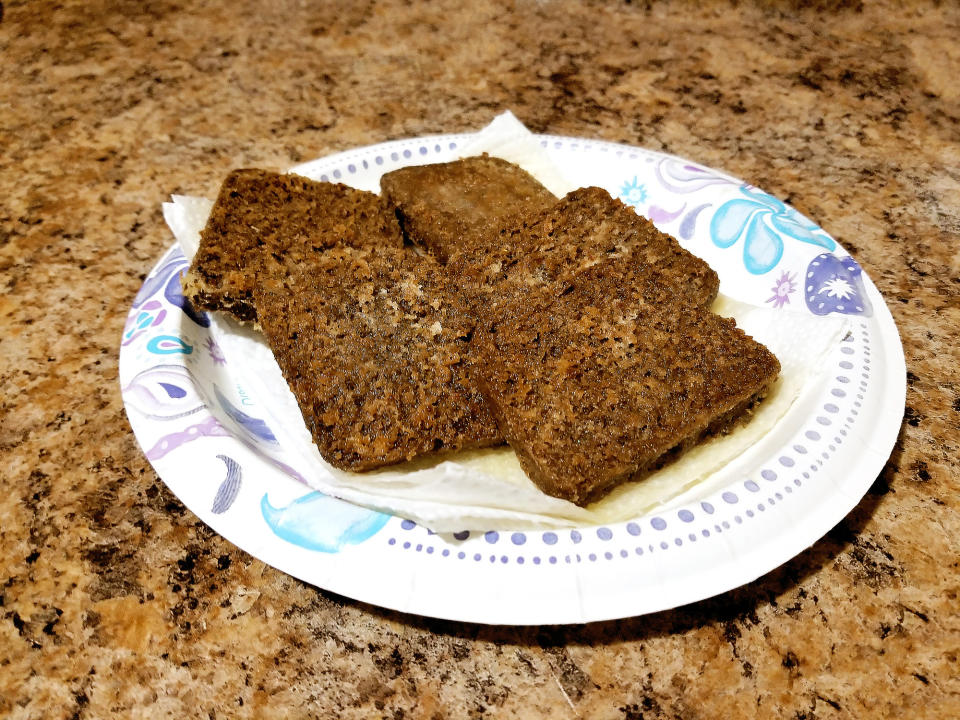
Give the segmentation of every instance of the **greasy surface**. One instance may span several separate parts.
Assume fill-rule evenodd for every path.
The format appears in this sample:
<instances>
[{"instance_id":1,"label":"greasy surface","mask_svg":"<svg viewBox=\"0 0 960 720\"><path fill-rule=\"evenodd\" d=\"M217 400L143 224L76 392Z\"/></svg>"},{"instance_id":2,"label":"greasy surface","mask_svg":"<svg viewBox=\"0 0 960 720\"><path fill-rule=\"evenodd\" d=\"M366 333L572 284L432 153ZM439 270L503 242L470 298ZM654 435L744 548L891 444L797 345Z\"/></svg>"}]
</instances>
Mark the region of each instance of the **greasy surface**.
<instances>
[{"instance_id":1,"label":"greasy surface","mask_svg":"<svg viewBox=\"0 0 960 720\"><path fill-rule=\"evenodd\" d=\"M347 247L329 250L302 273L289 276L286 287L265 291L254 287L254 301L260 325L293 392L320 453L329 463L344 470L363 471L433 453L501 444L501 435L479 392L466 379L464 366L474 323L462 316L448 300L453 292L440 265L407 249L357 250Z\"/></svg>"},{"instance_id":2,"label":"greasy surface","mask_svg":"<svg viewBox=\"0 0 960 720\"><path fill-rule=\"evenodd\" d=\"M386 201L395 207L408 240L427 250L441 262L446 262L449 256L466 247L486 247L496 233L498 225L515 215L547 207L556 201L555 197L526 171L502 159L488 156L477 156L450 162L404 168L385 174L380 180L381 193Z\"/></svg>"},{"instance_id":3,"label":"greasy surface","mask_svg":"<svg viewBox=\"0 0 960 720\"><path fill-rule=\"evenodd\" d=\"M529 306L531 294L544 294L548 298L567 291L577 275L589 275L597 285L593 292L617 295L622 288L643 280L643 285L662 289L662 301L680 305L707 306L716 298L719 284L717 273L705 262L681 247L676 240L661 232L648 220L601 188L587 187L573 191L547 209L519 216L522 220L500 229L497 242L485 247L470 248L453 256L447 264L448 272L457 279L469 306L468 310L485 320L498 317L511 306L522 311Z\"/></svg>"},{"instance_id":4,"label":"greasy surface","mask_svg":"<svg viewBox=\"0 0 960 720\"><path fill-rule=\"evenodd\" d=\"M230 172L224 179L207 223L201 233L200 245L183 282L184 293L196 307L208 310L225 310L246 321L257 319L251 300L253 290L261 281L262 271L268 268L270 273L311 265L325 249L338 245L357 247L401 245L400 229L392 214L375 194L354 189L339 183L316 182L300 176L255 169L242 169Z\"/></svg>"},{"instance_id":5,"label":"greasy surface","mask_svg":"<svg viewBox=\"0 0 960 720\"><path fill-rule=\"evenodd\" d=\"M506 439L517 453L525 472L545 493L583 505L598 499L621 482L641 477L670 449L696 439L720 419L736 420L734 411L765 390L779 373L779 362L768 350L738 329L734 322L691 303L684 306L659 298L646 302L640 283L658 284L650 277L622 286L621 292L597 292L596 283L577 284L583 274L573 279L572 289L550 303L527 298L523 303L536 309L484 324L475 339L478 362L474 363L476 377Z\"/></svg>"},{"instance_id":6,"label":"greasy surface","mask_svg":"<svg viewBox=\"0 0 960 720\"><path fill-rule=\"evenodd\" d=\"M724 3L443 2L428 8L402 3L135 2L4 0L0 37L0 557L0 715L17 718L236 717L595 717L603 720L744 717L806 719L958 716L960 404L960 176L960 13L955 4L770 0ZM726 170L794 204L849 248L885 296L902 334L909 375L905 423L888 465L856 509L813 547L749 586L679 610L587 627L504 629L431 621L378 610L304 585L254 560L211 532L165 490L138 448L124 416L116 375L119 340L131 300L151 266L172 241L159 207L172 191L214 197L225 173L236 167L282 168L341 149L420 133L472 131L508 106L535 131L603 138L674 152Z\"/></svg>"}]
</instances>

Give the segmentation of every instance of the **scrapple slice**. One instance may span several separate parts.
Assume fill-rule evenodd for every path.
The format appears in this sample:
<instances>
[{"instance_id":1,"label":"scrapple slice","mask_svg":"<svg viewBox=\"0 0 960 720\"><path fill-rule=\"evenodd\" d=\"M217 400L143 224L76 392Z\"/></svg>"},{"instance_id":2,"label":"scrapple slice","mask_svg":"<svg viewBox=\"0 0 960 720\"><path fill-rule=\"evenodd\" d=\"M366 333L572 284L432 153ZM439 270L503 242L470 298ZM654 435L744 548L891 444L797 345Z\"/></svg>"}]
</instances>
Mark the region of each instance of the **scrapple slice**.
<instances>
[{"instance_id":1,"label":"scrapple slice","mask_svg":"<svg viewBox=\"0 0 960 720\"><path fill-rule=\"evenodd\" d=\"M296 267L311 263L319 253L338 244L353 247L384 246L401 247L403 240L394 215L375 194L354 189L338 183L318 182L293 174L282 174L256 169L242 169L231 172L224 181L201 237L199 248L182 282L184 294L197 307L208 310L224 310L245 321L256 321L256 314L252 301L252 291L264 269L264 261L269 259L271 272L285 272L284 267Z\"/></svg>"},{"instance_id":2,"label":"scrapple slice","mask_svg":"<svg viewBox=\"0 0 960 720\"><path fill-rule=\"evenodd\" d=\"M657 289L626 290L614 298L595 291L597 287L587 281L550 302L532 303L530 312L508 314L484 327L473 340L479 360L470 367L505 437L516 452L526 473L545 493L585 506L623 482L642 478L679 451L710 433L724 430L764 394L779 373L779 362L766 348L736 328L735 323L698 306L677 307L661 301L650 302L645 297L657 297Z\"/></svg>"},{"instance_id":3,"label":"scrapple slice","mask_svg":"<svg viewBox=\"0 0 960 720\"><path fill-rule=\"evenodd\" d=\"M451 162L402 168L386 174L380 180L381 192L387 202L395 207L406 236L412 243L425 249L443 264L454 253L469 247L483 247L507 218L550 206L558 199L529 174L518 166L496 157L481 155Z\"/></svg>"},{"instance_id":4,"label":"scrapple slice","mask_svg":"<svg viewBox=\"0 0 960 720\"><path fill-rule=\"evenodd\" d=\"M480 393L466 379L463 365L473 324L457 313L448 298L449 289L442 268L433 261L402 250L383 248L367 250L342 247L330 251L306 273L294 273L282 282L255 289L255 303L261 327L294 394L321 455L338 469L364 471L434 453L501 444L503 439Z\"/></svg>"},{"instance_id":5,"label":"scrapple slice","mask_svg":"<svg viewBox=\"0 0 960 720\"><path fill-rule=\"evenodd\" d=\"M503 304L521 302L530 293L544 291L556 296L567 291L576 276L586 271L605 278L604 283L616 295L620 286L633 283L641 277L655 280L666 297L677 303L707 306L715 299L719 285L717 273L704 261L684 249L675 239L660 231L648 220L601 188L589 187L575 190L550 207L524 216L521 221L500 228L498 241L481 248L469 248L452 257L446 267L456 278L477 317L496 317Z\"/></svg>"}]
</instances>

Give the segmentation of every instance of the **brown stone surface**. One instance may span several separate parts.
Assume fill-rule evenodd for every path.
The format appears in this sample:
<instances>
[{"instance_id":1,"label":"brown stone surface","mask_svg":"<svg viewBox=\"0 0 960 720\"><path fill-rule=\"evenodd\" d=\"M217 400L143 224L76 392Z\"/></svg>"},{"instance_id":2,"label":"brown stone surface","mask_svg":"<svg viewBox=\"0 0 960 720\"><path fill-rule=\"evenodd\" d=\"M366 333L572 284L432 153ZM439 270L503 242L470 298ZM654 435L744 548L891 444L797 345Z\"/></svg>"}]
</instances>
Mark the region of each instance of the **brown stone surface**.
<instances>
[{"instance_id":1,"label":"brown stone surface","mask_svg":"<svg viewBox=\"0 0 960 720\"><path fill-rule=\"evenodd\" d=\"M19 718L172 717L402 717L781 718L960 717L960 544L960 433L960 54L957 4L771 0L738 3L587 2L357 3L4 0L0 33L0 716ZM747 587L675 611L584 627L508 629L434 621L383 611L309 587L253 559L213 533L165 489L138 448L124 415L117 379L118 345L127 310L146 272L171 242L159 205L172 192L212 195L228 170L246 165L278 169L341 149L424 133L473 130L507 107L535 130L628 142L685 155L747 179L814 218L849 248L886 297L903 337L909 377L905 422L887 467L854 511L811 549Z\"/></svg>"}]
</instances>

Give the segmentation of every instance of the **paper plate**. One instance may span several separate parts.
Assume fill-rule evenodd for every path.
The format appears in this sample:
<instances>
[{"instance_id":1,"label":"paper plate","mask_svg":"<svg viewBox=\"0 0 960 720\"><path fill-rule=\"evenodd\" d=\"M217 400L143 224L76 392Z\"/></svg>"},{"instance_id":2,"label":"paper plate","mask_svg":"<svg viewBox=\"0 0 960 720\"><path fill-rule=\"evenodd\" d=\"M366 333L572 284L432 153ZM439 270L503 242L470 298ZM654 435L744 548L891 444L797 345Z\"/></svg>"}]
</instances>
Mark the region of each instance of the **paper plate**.
<instances>
[{"instance_id":1,"label":"paper plate","mask_svg":"<svg viewBox=\"0 0 960 720\"><path fill-rule=\"evenodd\" d=\"M633 206L718 270L723 294L782 312L784 324L798 313L849 316L851 331L827 357L818 388L806 398L801 420L776 426L777 450L758 461L734 482L688 504L637 517L628 522L567 530L464 532L441 536L402 518L368 510L311 490L295 479L297 473L283 461L284 450L257 407L263 403L235 379L244 357L227 357L211 335L209 318L183 301L178 278L188 264L175 245L156 264L133 303L120 344L120 381L128 416L139 443L158 474L187 507L227 539L264 562L319 587L386 608L441 618L495 624L579 623L639 615L682 605L729 590L768 572L814 543L858 503L887 460L902 420L906 386L904 358L896 327L875 286L852 258L824 231L781 201L741 181L688 160L627 146L564 137L538 136L560 169L583 185L599 185ZM307 176L377 191L380 174L405 165L452 160L469 135L444 135L397 141L340 153L291 169Z\"/></svg>"}]
</instances>

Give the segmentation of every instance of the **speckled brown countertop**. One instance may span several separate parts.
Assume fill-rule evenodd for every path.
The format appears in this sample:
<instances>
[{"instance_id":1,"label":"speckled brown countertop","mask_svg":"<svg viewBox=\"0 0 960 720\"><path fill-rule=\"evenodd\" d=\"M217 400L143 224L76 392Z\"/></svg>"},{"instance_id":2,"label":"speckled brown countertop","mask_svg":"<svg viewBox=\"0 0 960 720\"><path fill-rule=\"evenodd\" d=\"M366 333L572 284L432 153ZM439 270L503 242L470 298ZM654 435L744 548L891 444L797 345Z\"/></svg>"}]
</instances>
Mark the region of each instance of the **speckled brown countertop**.
<instances>
[{"instance_id":1,"label":"speckled brown countertop","mask_svg":"<svg viewBox=\"0 0 960 720\"><path fill-rule=\"evenodd\" d=\"M444 3L425 8L403 3L7 1L0 5L0 715L19 718L172 717L404 717L797 718L960 717L960 519L958 515L960 384L960 15L955 6L824 0L801 12L788 0L740 4L521 2ZM629 620L577 627L510 629L427 620L383 611L306 586L239 551L202 524L165 489L137 446L124 414L117 379L118 345L127 310L145 274L170 242L159 205L172 192L212 195L227 170L246 165L281 168L340 149L423 133L474 130L508 107L535 130L621 141L685 155L752 181L814 218L849 248L885 295L902 334L910 376L905 421L890 462L857 508L814 547L747 587L674 611Z\"/></svg>"}]
</instances>

